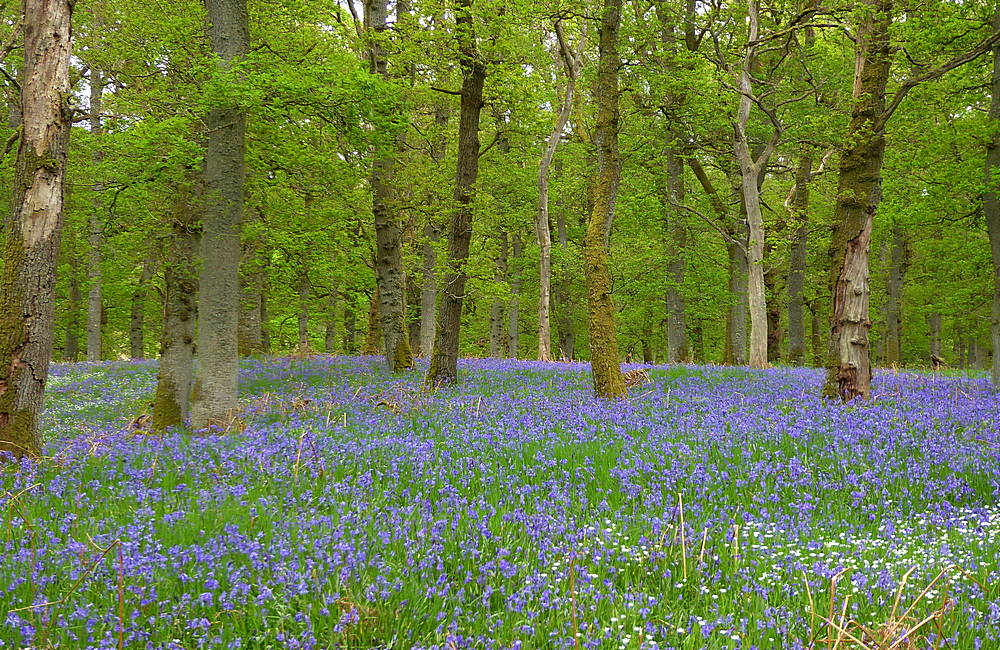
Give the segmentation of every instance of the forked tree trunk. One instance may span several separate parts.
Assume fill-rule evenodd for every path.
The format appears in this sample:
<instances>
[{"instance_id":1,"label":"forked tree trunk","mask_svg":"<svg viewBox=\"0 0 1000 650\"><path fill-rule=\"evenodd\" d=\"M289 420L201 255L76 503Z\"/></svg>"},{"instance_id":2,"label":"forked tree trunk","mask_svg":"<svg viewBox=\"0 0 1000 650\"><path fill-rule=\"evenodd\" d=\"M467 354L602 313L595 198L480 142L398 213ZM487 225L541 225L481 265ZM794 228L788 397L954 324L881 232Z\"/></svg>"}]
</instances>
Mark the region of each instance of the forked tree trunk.
<instances>
[{"instance_id":1,"label":"forked tree trunk","mask_svg":"<svg viewBox=\"0 0 1000 650\"><path fill-rule=\"evenodd\" d=\"M157 431L172 426L183 425L188 417L190 392L192 381L198 282L196 266L196 253L198 245L197 220L195 213L193 192L190 187L182 186L179 190L170 224L170 236L164 267L165 282L163 320L160 342L160 356L152 416L153 426Z\"/></svg>"},{"instance_id":2,"label":"forked tree trunk","mask_svg":"<svg viewBox=\"0 0 1000 650\"><path fill-rule=\"evenodd\" d=\"M1000 390L1000 125L1000 95L1000 44L994 44L992 49L993 61L991 88L992 93L989 114L990 122L993 126L992 136L987 145L986 160L986 191L984 195L984 207L990 243L993 269L993 293L991 334L993 353L991 377L994 388ZM993 31L1000 31L1000 9L993 16Z\"/></svg>"},{"instance_id":3,"label":"forked tree trunk","mask_svg":"<svg viewBox=\"0 0 1000 650\"><path fill-rule=\"evenodd\" d=\"M236 408L239 359L237 345L239 306L240 227L244 203L245 109L235 104L224 104L210 107L206 119L207 142L204 167L206 203L202 241L202 257L199 287L198 367L191 398L192 424L195 430L226 422ZM248 24L246 0L206 0L209 38L213 51L219 56L222 67L229 68L248 52Z\"/></svg>"},{"instance_id":4,"label":"forked tree trunk","mask_svg":"<svg viewBox=\"0 0 1000 650\"><path fill-rule=\"evenodd\" d=\"M462 75L460 120L458 138L458 153L456 165L455 209L452 213L448 230L449 254L432 358L426 382L432 386L456 382L462 306L467 278L465 263L468 258L472 231L472 205L475 182L478 174L479 150L479 122L483 101L483 90L487 71L477 49L472 10L472 0L459 0L455 21L458 38L459 62Z\"/></svg>"},{"instance_id":5,"label":"forked tree trunk","mask_svg":"<svg viewBox=\"0 0 1000 650\"><path fill-rule=\"evenodd\" d=\"M392 198L393 168L394 153L400 151L401 139L392 146L387 142L376 146L370 177L372 196L372 208L376 238L375 266L378 289L380 326L384 340L384 351L387 367L394 372L400 372L413 367L413 357L406 326L406 281L402 258L402 229L397 215L393 213ZM374 33L368 49L370 72L388 79L388 65L383 43L388 27L388 0L368 0L364 3L366 27Z\"/></svg>"},{"instance_id":6,"label":"forked tree trunk","mask_svg":"<svg viewBox=\"0 0 1000 650\"><path fill-rule=\"evenodd\" d=\"M102 194L103 185L99 180L94 182L91 209L89 216L88 251L88 274L89 286L87 306L87 361L93 362L100 361L102 357L102 298L103 278L102 267L103 261L102 250L104 239L104 222ZM90 101L89 122L91 134L96 141L92 161L96 169L102 160L100 149L100 140L103 129L101 114L102 108L103 79L99 68L91 67L89 78L90 89L89 94Z\"/></svg>"},{"instance_id":7,"label":"forked tree trunk","mask_svg":"<svg viewBox=\"0 0 1000 650\"><path fill-rule=\"evenodd\" d=\"M539 272L539 303L538 307L539 325L538 361L552 361L551 322L550 314L551 296L551 259L552 245L549 221L549 174L554 155L572 111L577 79L583 64L583 50L585 39L581 38L579 50L575 52L570 48L559 19L555 24L559 52L558 59L562 61L566 76L566 87L562 101L540 162L538 182L539 192L539 204L535 222L536 238L540 249Z\"/></svg>"},{"instance_id":8,"label":"forked tree trunk","mask_svg":"<svg viewBox=\"0 0 1000 650\"><path fill-rule=\"evenodd\" d=\"M56 267L63 216L64 181L71 119L69 65L71 49L71 19L73 3L68 0L24 0L24 63L21 87L22 127L14 174L12 210L5 216L0 285L0 452L9 452L16 457L37 456L42 448L38 423L51 355L54 325L54 292Z\"/></svg>"},{"instance_id":9,"label":"forked tree trunk","mask_svg":"<svg viewBox=\"0 0 1000 650\"><path fill-rule=\"evenodd\" d=\"M908 247L906 239L900 227L894 223L892 230L892 236L888 274L887 291L887 300L885 310L886 319L885 346L885 354L884 365L897 368L902 362L901 346L902 334L902 296L908 256Z\"/></svg>"},{"instance_id":10,"label":"forked tree trunk","mask_svg":"<svg viewBox=\"0 0 1000 650\"><path fill-rule=\"evenodd\" d=\"M595 391L599 397L614 398L625 396L627 392L619 361L615 320L615 309L611 293L611 277L608 262L608 245L620 181L621 163L618 145L619 121L619 99L618 72L620 65L618 50L618 37L621 15L621 0L604 0L599 32L599 59L594 94L596 109L596 120L594 136L597 163L590 190L590 197L593 207L587 219L584 243L584 263L587 288L591 362Z\"/></svg>"},{"instance_id":11,"label":"forked tree trunk","mask_svg":"<svg viewBox=\"0 0 1000 650\"><path fill-rule=\"evenodd\" d=\"M871 370L868 334L871 326L869 314L869 253L874 215L881 198L881 172L885 148L884 131L878 127L885 111L885 92L891 66L889 27L892 21L892 0L871 0L871 12L859 31L854 89L854 105L839 165L837 196L835 201L830 255L831 259L830 285L832 298L831 335L824 395L847 402L857 397L867 399L870 394Z\"/></svg>"},{"instance_id":12,"label":"forked tree trunk","mask_svg":"<svg viewBox=\"0 0 1000 650\"><path fill-rule=\"evenodd\" d=\"M130 337L130 355L132 359L145 359L145 340L144 336L145 322L145 310L149 286L154 273L155 257L149 256L143 262L141 271L137 286L131 298L129 339Z\"/></svg>"}]
</instances>

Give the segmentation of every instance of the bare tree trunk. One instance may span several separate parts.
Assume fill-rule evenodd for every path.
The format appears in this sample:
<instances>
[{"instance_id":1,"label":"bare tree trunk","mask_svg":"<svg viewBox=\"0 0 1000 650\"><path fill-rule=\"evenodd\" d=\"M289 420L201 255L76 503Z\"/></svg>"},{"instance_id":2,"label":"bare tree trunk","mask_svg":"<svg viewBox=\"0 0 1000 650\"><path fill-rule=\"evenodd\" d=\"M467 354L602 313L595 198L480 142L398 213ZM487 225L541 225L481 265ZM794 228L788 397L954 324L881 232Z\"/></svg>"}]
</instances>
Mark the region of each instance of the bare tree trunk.
<instances>
[{"instance_id":1,"label":"bare tree trunk","mask_svg":"<svg viewBox=\"0 0 1000 650\"><path fill-rule=\"evenodd\" d=\"M747 259L743 246L739 243L727 242L729 278L730 303L727 314L725 351L723 363L730 365L747 365L746 351L747 347L748 276ZM734 229L732 235L739 238L738 242L745 242L746 228L741 228L742 232Z\"/></svg>"},{"instance_id":2,"label":"bare tree trunk","mask_svg":"<svg viewBox=\"0 0 1000 650\"><path fill-rule=\"evenodd\" d=\"M365 339L361 353L363 355L378 355L381 351L382 343L381 320L379 316L379 291L377 287L372 295L369 305L368 318L368 327Z\"/></svg>"},{"instance_id":3,"label":"bare tree trunk","mask_svg":"<svg viewBox=\"0 0 1000 650\"><path fill-rule=\"evenodd\" d=\"M523 243L519 234L515 232L511 235L512 251L512 267L509 275L512 295L507 312L508 319L507 336L507 346L510 358L519 358L520 323L519 318L519 308L521 284L520 271L520 261L523 251Z\"/></svg>"},{"instance_id":4,"label":"bare tree trunk","mask_svg":"<svg viewBox=\"0 0 1000 650\"><path fill-rule=\"evenodd\" d=\"M893 224L887 287L885 347L885 365L898 367L902 363L901 346L902 331L901 314L901 308L903 288L908 256L908 246L907 241L901 229L897 224Z\"/></svg>"},{"instance_id":5,"label":"bare tree trunk","mask_svg":"<svg viewBox=\"0 0 1000 650\"><path fill-rule=\"evenodd\" d=\"M226 420L236 408L239 359L237 345L239 298L240 227L244 203L245 110L237 105L222 105L210 108L205 121L208 135L204 166L206 205L202 243L202 260L199 287L198 367L191 398L192 425L196 429L203 429ZM248 23L246 0L206 0L209 37L213 51L220 57L222 67L228 68L248 52Z\"/></svg>"},{"instance_id":6,"label":"bare tree trunk","mask_svg":"<svg viewBox=\"0 0 1000 650\"><path fill-rule=\"evenodd\" d=\"M268 305L268 285L266 273L263 269L260 272L260 317L261 329L261 352L264 354L270 354L271 350L271 335Z\"/></svg>"},{"instance_id":7,"label":"bare tree trunk","mask_svg":"<svg viewBox=\"0 0 1000 650\"><path fill-rule=\"evenodd\" d=\"M871 325L869 314L869 251L874 215L881 198L881 171L885 148L884 132L879 125L885 111L885 92L891 66L889 27L892 21L892 0L870 0L872 10L859 31L854 90L854 105L840 161L830 254L831 260L830 284L832 298L831 335L824 395L847 402L856 397L867 399L870 394L871 372L868 335Z\"/></svg>"},{"instance_id":8,"label":"bare tree trunk","mask_svg":"<svg viewBox=\"0 0 1000 650\"><path fill-rule=\"evenodd\" d=\"M422 293L422 287L417 284L413 273L406 275L406 309L404 313L405 317L404 325L407 332L409 346L415 357L421 356L420 347L420 308Z\"/></svg>"},{"instance_id":9,"label":"bare tree trunk","mask_svg":"<svg viewBox=\"0 0 1000 650\"><path fill-rule=\"evenodd\" d=\"M933 313L928 316L930 335L930 356L941 358L942 352L941 332L942 328L942 315L939 313Z\"/></svg>"},{"instance_id":10,"label":"bare tree trunk","mask_svg":"<svg viewBox=\"0 0 1000 650\"><path fill-rule=\"evenodd\" d=\"M130 355L132 359L145 359L144 331L145 327L145 309L149 286L154 272L155 259L151 254L143 261L141 273L136 287L131 298L130 321Z\"/></svg>"},{"instance_id":11,"label":"bare tree trunk","mask_svg":"<svg viewBox=\"0 0 1000 650\"><path fill-rule=\"evenodd\" d=\"M505 303L499 298L494 298L491 305L490 314L489 345L491 358L503 358L507 356L509 342L506 336L505 325ZM498 275L509 282L508 247L507 233L501 229L499 249L496 261Z\"/></svg>"},{"instance_id":12,"label":"bare tree trunk","mask_svg":"<svg viewBox=\"0 0 1000 650\"><path fill-rule=\"evenodd\" d=\"M336 319L339 294L336 284L331 290L327 305L324 342L324 351L329 354L334 354L337 348L336 337L337 329L336 324Z\"/></svg>"},{"instance_id":13,"label":"bare tree trunk","mask_svg":"<svg viewBox=\"0 0 1000 650\"><path fill-rule=\"evenodd\" d=\"M562 62L566 73L566 86L562 102L540 163L538 182L539 190L539 205L535 223L536 238L540 248L539 277L539 326L538 361L552 361L550 310L551 278L551 236L549 222L549 173L555 152L572 111L577 79L583 64L583 50L586 38L581 38L578 51L575 52L570 48L561 25L561 19L557 19L555 27L559 48L559 58Z\"/></svg>"},{"instance_id":14,"label":"bare tree trunk","mask_svg":"<svg viewBox=\"0 0 1000 650\"><path fill-rule=\"evenodd\" d=\"M163 321L160 343L160 356L152 417L154 429L162 430L167 427L183 425L188 417L190 392L193 375L194 342L198 284L196 265L196 253L198 246L197 220L193 207L193 190L189 187L180 187L170 225L170 235L164 268L165 283Z\"/></svg>"},{"instance_id":15,"label":"bare tree trunk","mask_svg":"<svg viewBox=\"0 0 1000 650\"><path fill-rule=\"evenodd\" d=\"M103 261L102 252L104 237L103 202L101 196L103 185L99 180L94 182L91 210L89 217L88 250L88 274L89 286L87 308L87 361L93 362L100 361L102 357L102 265ZM96 140L92 161L96 169L103 157L100 150L100 140L103 129L101 114L102 108L102 96L104 84L100 69L96 67L91 67L89 76L90 90L89 95L90 101L89 122L91 134Z\"/></svg>"},{"instance_id":16,"label":"bare tree trunk","mask_svg":"<svg viewBox=\"0 0 1000 650\"><path fill-rule=\"evenodd\" d=\"M237 332L237 348L239 356L248 356L260 353L263 349L262 300L265 269L265 257L260 249L260 241L249 240L241 248L241 259L239 276L240 290L240 307ZM257 220L262 222L264 217L259 207L253 210Z\"/></svg>"},{"instance_id":17,"label":"bare tree trunk","mask_svg":"<svg viewBox=\"0 0 1000 650\"><path fill-rule=\"evenodd\" d=\"M80 350L80 313L82 302L82 295L79 278L78 260L74 257L70 259L68 319L65 334L64 359L73 362L79 360Z\"/></svg>"},{"instance_id":18,"label":"bare tree trunk","mask_svg":"<svg viewBox=\"0 0 1000 650\"><path fill-rule=\"evenodd\" d=\"M670 204L668 228L672 250L669 254L668 271L668 287L666 293L667 331L667 362L672 363L681 363L690 362L687 333L685 300L682 291L687 263L685 257L687 230L679 210L671 206L684 204L683 160L672 145L667 151L667 186L668 200Z\"/></svg>"},{"instance_id":19,"label":"bare tree trunk","mask_svg":"<svg viewBox=\"0 0 1000 650\"><path fill-rule=\"evenodd\" d=\"M462 73L461 106L456 169L455 207L449 225L449 248L448 271L445 277L433 355L427 377L428 384L434 386L444 383L454 383L458 380L457 371L461 314L467 278L465 263L468 257L472 231L472 202L475 182L478 174L479 148L479 120L483 102L483 89L487 72L485 64L480 58L475 38L472 9L473 0L458 0L458 9L455 19L459 53L459 62Z\"/></svg>"},{"instance_id":20,"label":"bare tree trunk","mask_svg":"<svg viewBox=\"0 0 1000 650\"><path fill-rule=\"evenodd\" d=\"M1000 124L1000 45L994 44L992 49L993 63L991 85L991 101L989 111L990 122L995 126L987 146L985 171L986 179L986 192L984 192L984 213L986 217L993 268L994 291L993 296L991 334L993 353L991 372L992 383L995 389L1000 390L1000 189L1000 129L996 125ZM993 21L993 31L1000 30L1000 10L994 12Z\"/></svg>"},{"instance_id":21,"label":"bare tree trunk","mask_svg":"<svg viewBox=\"0 0 1000 650\"><path fill-rule=\"evenodd\" d=\"M356 354L356 312L351 297L345 295L344 327L343 349L346 354Z\"/></svg>"},{"instance_id":22,"label":"bare tree trunk","mask_svg":"<svg viewBox=\"0 0 1000 650\"><path fill-rule=\"evenodd\" d=\"M824 344L823 330L819 300L814 300L809 306L811 314L811 335L812 365L815 367L821 367L828 348L828 344Z\"/></svg>"},{"instance_id":23,"label":"bare tree trunk","mask_svg":"<svg viewBox=\"0 0 1000 650\"><path fill-rule=\"evenodd\" d=\"M553 303L555 310L559 343L559 354L561 358L575 359L576 329L576 322L572 312L571 296L572 284L572 275L566 267L569 262L569 243L565 217L566 213L564 205L559 205L556 220L557 235L561 254L560 264L556 270L556 281L553 288ZM561 175L562 167L561 162L556 160L556 173Z\"/></svg>"},{"instance_id":24,"label":"bare tree trunk","mask_svg":"<svg viewBox=\"0 0 1000 650\"><path fill-rule=\"evenodd\" d=\"M425 240L422 253L423 281L421 288L420 352L423 357L428 358L432 355L434 342L437 304L436 245L440 237L440 228L430 220L424 230Z\"/></svg>"},{"instance_id":25,"label":"bare tree trunk","mask_svg":"<svg viewBox=\"0 0 1000 650\"><path fill-rule=\"evenodd\" d=\"M311 284L305 268L301 268L298 283L298 312L297 314L298 338L297 344L299 352L304 353L311 351L309 340L309 306L311 290Z\"/></svg>"},{"instance_id":26,"label":"bare tree trunk","mask_svg":"<svg viewBox=\"0 0 1000 650\"><path fill-rule=\"evenodd\" d=\"M72 2L65 0L24 0L24 63L21 87L22 127L14 175L13 208L5 218L0 285L0 452L11 452L16 458L39 455L41 444L38 423L52 349L54 322L54 294L56 267L63 216L64 179L72 113L68 103L71 96L69 74Z\"/></svg>"},{"instance_id":27,"label":"bare tree trunk","mask_svg":"<svg viewBox=\"0 0 1000 650\"><path fill-rule=\"evenodd\" d=\"M375 266L379 300L379 315L387 367L394 372L400 372L413 367L413 357L406 328L405 310L406 306L405 292L406 280L402 260L402 231L398 216L392 212L393 154L400 149L401 142L398 138L394 147L384 144L377 146L370 176L376 243ZM369 45L370 72L389 79L387 60L382 43L388 28L388 0L366 0L365 5L365 25L375 34Z\"/></svg>"},{"instance_id":28,"label":"bare tree trunk","mask_svg":"<svg viewBox=\"0 0 1000 650\"><path fill-rule=\"evenodd\" d=\"M627 391L620 367L615 322L615 309L611 293L611 278L608 262L608 243L620 181L621 163L618 145L619 121L619 99L618 72L620 65L618 50L618 37L621 15L621 0L604 0L599 33L599 60L594 92L596 108L596 121L594 139L597 157L597 165L590 189L590 196L593 208L587 220L584 244L584 259L587 288L592 373L596 394L601 397L614 398L625 396Z\"/></svg>"},{"instance_id":29,"label":"bare tree trunk","mask_svg":"<svg viewBox=\"0 0 1000 650\"><path fill-rule=\"evenodd\" d=\"M809 188L812 172L812 157L805 146L796 170L794 186L786 204L791 215L792 240L790 250L789 271L787 283L788 289L788 361L793 365L802 365L805 361L805 337L804 300L803 296L809 224Z\"/></svg>"}]
</instances>

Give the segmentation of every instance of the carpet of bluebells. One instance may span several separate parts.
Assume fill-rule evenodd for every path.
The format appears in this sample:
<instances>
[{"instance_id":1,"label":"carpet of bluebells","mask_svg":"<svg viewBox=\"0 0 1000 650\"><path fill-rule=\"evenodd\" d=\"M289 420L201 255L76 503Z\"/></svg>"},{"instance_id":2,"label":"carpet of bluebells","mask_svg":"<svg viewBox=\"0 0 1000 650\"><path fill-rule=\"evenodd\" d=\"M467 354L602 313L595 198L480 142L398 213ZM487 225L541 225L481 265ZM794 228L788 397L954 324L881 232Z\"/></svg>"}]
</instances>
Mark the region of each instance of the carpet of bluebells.
<instances>
[{"instance_id":1,"label":"carpet of bluebells","mask_svg":"<svg viewBox=\"0 0 1000 650\"><path fill-rule=\"evenodd\" d=\"M6 648L318 648L521 648L830 648L840 628L882 630L890 619L900 620L896 647L1000 648L1000 399L983 379L888 373L877 375L871 402L846 406L821 401L816 370L663 366L650 368L652 381L617 403L593 398L587 365L482 360L461 363L462 385L429 393L421 390L422 369L393 378L372 358L320 357L245 361L241 373L241 419L212 435L152 434L130 424L149 407L156 367L149 362L55 365L45 411L46 461L0 466L0 647ZM906 631L930 616L918 634Z\"/></svg>"}]
</instances>

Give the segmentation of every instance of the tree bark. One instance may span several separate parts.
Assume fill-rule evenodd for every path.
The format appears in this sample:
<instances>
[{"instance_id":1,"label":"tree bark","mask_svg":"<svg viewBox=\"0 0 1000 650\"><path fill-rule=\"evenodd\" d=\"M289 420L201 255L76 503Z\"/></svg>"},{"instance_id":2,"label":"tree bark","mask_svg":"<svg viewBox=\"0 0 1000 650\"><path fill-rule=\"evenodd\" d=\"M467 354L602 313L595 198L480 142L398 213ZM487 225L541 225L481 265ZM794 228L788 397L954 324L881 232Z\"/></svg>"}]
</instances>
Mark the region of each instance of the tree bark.
<instances>
[{"instance_id":1,"label":"tree bark","mask_svg":"<svg viewBox=\"0 0 1000 650\"><path fill-rule=\"evenodd\" d=\"M539 273L539 303L538 307L539 325L538 361L552 361L550 305L551 301L551 250L552 246L549 215L549 173L556 150L572 111L577 80L583 64L583 50L585 39L581 38L578 51L574 52L570 48L559 20L556 20L555 27L559 48L559 56L566 74L566 86L562 103L557 113L555 123L549 137L540 163L538 180L539 194L539 204L535 222L536 237L540 250Z\"/></svg>"},{"instance_id":2,"label":"tree bark","mask_svg":"<svg viewBox=\"0 0 1000 650\"><path fill-rule=\"evenodd\" d=\"M365 339L361 353L363 355L378 355L382 346L381 320L379 314L379 307L380 303L378 287L376 287L375 291L372 295L369 303L368 318L368 326Z\"/></svg>"},{"instance_id":3,"label":"tree bark","mask_svg":"<svg viewBox=\"0 0 1000 650\"><path fill-rule=\"evenodd\" d=\"M99 180L95 180L89 217L88 250L88 275L89 287L87 305L87 361L94 362L100 361L102 357L102 265L103 261L102 252L104 237L103 202L101 196L104 186ZM96 174L100 173L98 168L103 158L100 149L100 143L103 127L101 115L102 107L103 79L99 68L91 67L89 75L89 97L90 101L89 120L90 131L95 141L92 162Z\"/></svg>"},{"instance_id":4,"label":"tree bark","mask_svg":"<svg viewBox=\"0 0 1000 650\"><path fill-rule=\"evenodd\" d=\"M436 333L434 350L426 382L432 386L456 382L462 307L467 279L465 264L468 257L472 231L472 206L474 187L478 173L479 149L479 122L483 101L483 89L487 72L485 64L479 56L474 29L472 9L473 0L459 0L455 23L459 44L459 62L462 74L461 101L456 170L455 208L451 216L448 232L449 242L449 255Z\"/></svg>"},{"instance_id":5,"label":"tree bark","mask_svg":"<svg viewBox=\"0 0 1000 650\"><path fill-rule=\"evenodd\" d=\"M63 216L64 182L71 120L69 64L71 49L71 19L73 3L68 0L24 0L24 63L21 87L22 130L16 159L13 189L13 208L5 218L0 285L0 452L10 452L14 457L37 456L42 449L38 423L51 355L54 325L54 295L56 266Z\"/></svg>"},{"instance_id":6,"label":"tree bark","mask_svg":"<svg viewBox=\"0 0 1000 650\"><path fill-rule=\"evenodd\" d=\"M730 304L727 311L726 338L723 363L729 365L746 365L748 296L748 266L747 257L742 242L746 242L746 226L741 224L731 230L731 236L736 240L727 243Z\"/></svg>"},{"instance_id":7,"label":"tree bark","mask_svg":"<svg viewBox=\"0 0 1000 650\"><path fill-rule=\"evenodd\" d=\"M394 147L384 143L376 145L370 178L372 197L372 208L376 238L375 270L378 288L380 325L384 341L384 350L387 367L393 372L400 372L413 367L413 357L406 326L406 281L402 258L402 228L392 207L393 157L402 144L400 136L395 138ZM365 24L374 35L368 49L371 74L378 74L385 79L389 79L387 58L381 42L387 32L388 0L365 0Z\"/></svg>"},{"instance_id":8,"label":"tree bark","mask_svg":"<svg viewBox=\"0 0 1000 650\"><path fill-rule=\"evenodd\" d=\"M303 267L300 271L297 290L298 296L297 329L298 333L297 348L298 352L303 353L307 353L311 351L311 347L309 341L309 306L311 290L311 285L307 271Z\"/></svg>"},{"instance_id":9,"label":"tree bark","mask_svg":"<svg viewBox=\"0 0 1000 650\"><path fill-rule=\"evenodd\" d=\"M145 359L145 340L144 336L145 322L145 310L149 287L154 271L155 260L154 256L148 256L143 262L139 280L131 298L129 340L130 338L130 355L132 359Z\"/></svg>"},{"instance_id":10,"label":"tree bark","mask_svg":"<svg viewBox=\"0 0 1000 650\"><path fill-rule=\"evenodd\" d=\"M437 266L437 246L443 227L437 221L434 215L430 215L424 229L424 242L422 254L423 281L421 288L420 350L423 357L432 358L436 326L438 287ZM446 130L450 116L448 103L440 102L435 107L435 124L438 135L430 149L430 155L433 162L437 165L444 163L447 144ZM442 198L435 192L431 194L436 201Z\"/></svg>"},{"instance_id":11,"label":"tree bark","mask_svg":"<svg viewBox=\"0 0 1000 650\"><path fill-rule=\"evenodd\" d=\"M333 286L327 303L324 341L324 349L327 354L332 354L336 353L337 346L336 337L337 332L336 321L339 294L337 286Z\"/></svg>"},{"instance_id":12,"label":"tree bark","mask_svg":"<svg viewBox=\"0 0 1000 650\"><path fill-rule=\"evenodd\" d=\"M611 275L608 263L608 245L620 181L621 163L618 145L619 123L619 99L618 72L620 65L618 50L618 38L621 15L621 0L604 0L599 33L599 59L594 94L596 106L596 121L594 135L597 163L590 190L590 196L593 207L587 220L584 244L584 259L587 290L591 361L594 386L598 396L608 398L624 397L627 393L618 354L614 304L612 297Z\"/></svg>"},{"instance_id":13,"label":"tree bark","mask_svg":"<svg viewBox=\"0 0 1000 650\"><path fill-rule=\"evenodd\" d=\"M74 362L79 359L80 349L80 312L82 301L82 295L79 278L78 263L77 258L71 258L69 263L70 269L69 284L68 317L65 334L64 355L64 360Z\"/></svg>"},{"instance_id":14,"label":"tree bark","mask_svg":"<svg viewBox=\"0 0 1000 650\"><path fill-rule=\"evenodd\" d=\"M346 354L356 354L356 314L353 302L351 296L345 294L344 323L343 348Z\"/></svg>"},{"instance_id":15,"label":"tree bark","mask_svg":"<svg viewBox=\"0 0 1000 650\"><path fill-rule=\"evenodd\" d=\"M830 253L831 260L830 289L832 297L830 350L827 362L827 375L823 393L829 397L837 397L846 402L858 397L866 400L870 395L871 369L868 335L871 325L869 314L869 251L874 215L881 198L881 171L885 148L884 132L880 126L885 110L885 92L891 66L889 27L892 21L892 0L870 0L871 12L858 32L853 110L840 160Z\"/></svg>"},{"instance_id":16,"label":"tree bark","mask_svg":"<svg viewBox=\"0 0 1000 650\"><path fill-rule=\"evenodd\" d=\"M152 417L153 427L158 430L183 425L189 415L189 399L192 380L198 283L196 265L196 253L198 246L197 218L195 213L193 191L189 186L180 186L170 224L170 235L164 267L165 282L163 320L160 342L160 355Z\"/></svg>"},{"instance_id":17,"label":"tree bark","mask_svg":"<svg viewBox=\"0 0 1000 650\"><path fill-rule=\"evenodd\" d=\"M667 331L667 363L690 363L688 344L685 301L682 291L687 263L685 256L685 250L687 243L687 230L679 210L673 206L683 204L684 200L683 160L674 145L667 149L667 190L669 207L668 228L671 248L668 265L668 287L666 293Z\"/></svg>"},{"instance_id":18,"label":"tree bark","mask_svg":"<svg viewBox=\"0 0 1000 650\"><path fill-rule=\"evenodd\" d=\"M991 256L993 268L993 289L991 335L993 352L991 379L995 389L1000 390L1000 125L1000 67L1000 44L994 44L992 49L993 63L991 85L991 101L988 115L993 126L992 136L987 145L985 170L986 180L986 190L984 194L984 209L991 249ZM993 16L993 31L1000 30L1000 9Z\"/></svg>"},{"instance_id":19,"label":"tree bark","mask_svg":"<svg viewBox=\"0 0 1000 650\"><path fill-rule=\"evenodd\" d=\"M239 361L237 345L239 298L240 226L244 204L245 157L245 110L237 105L218 105L209 109L206 119L208 137L204 167L205 186L207 195L202 242L202 258L199 288L198 366L191 397L192 424L195 430L226 422L236 408ZM222 68L228 68L248 52L248 24L246 0L206 0L209 39L213 50L220 58Z\"/></svg>"},{"instance_id":20,"label":"tree bark","mask_svg":"<svg viewBox=\"0 0 1000 650\"><path fill-rule=\"evenodd\" d=\"M572 312L573 308L571 299L573 275L567 267L570 262L569 240L566 222L566 207L560 202L557 212L556 221L556 229L559 245L560 257L555 269L556 277L552 295L559 341L558 348L560 358L571 360L575 358L576 330L576 320ZM557 175L562 173L562 163L557 159L555 167Z\"/></svg>"},{"instance_id":21,"label":"tree bark","mask_svg":"<svg viewBox=\"0 0 1000 650\"><path fill-rule=\"evenodd\" d=\"M507 354L509 341L507 339L505 331L505 303L498 297L493 299L490 310L489 349L491 358L504 358ZM498 275L505 280L509 281L508 252L508 242L506 232L501 230L499 250L496 260Z\"/></svg>"},{"instance_id":22,"label":"tree bark","mask_svg":"<svg viewBox=\"0 0 1000 650\"><path fill-rule=\"evenodd\" d=\"M241 259L239 275L240 289L240 307L237 334L237 348L239 356L249 356L261 353L263 349L262 300L265 270L264 269L265 259L260 248L260 242L252 239L243 244L241 248ZM262 212L259 207L255 211L257 220L264 221Z\"/></svg>"},{"instance_id":23,"label":"tree bark","mask_svg":"<svg viewBox=\"0 0 1000 650\"><path fill-rule=\"evenodd\" d=\"M812 157L807 146L801 156L796 170L794 185L787 204L790 214L793 233L790 251L788 281L788 362L792 365L804 365L806 349L805 340L804 298L803 296L807 254L809 219L809 188L812 172Z\"/></svg>"},{"instance_id":24,"label":"tree bark","mask_svg":"<svg viewBox=\"0 0 1000 650\"><path fill-rule=\"evenodd\" d=\"M507 346L509 357L515 359L519 357L520 328L519 313L520 294L521 288L520 261L523 251L523 243L519 234L515 232L511 235L512 251L512 263L509 270L510 286L512 294L507 312L508 319L507 326Z\"/></svg>"},{"instance_id":25,"label":"tree bark","mask_svg":"<svg viewBox=\"0 0 1000 650\"><path fill-rule=\"evenodd\" d=\"M906 268L908 264L908 243L899 225L893 224L887 287L887 299L885 311L886 319L885 348L885 357L884 362L885 366L897 367L902 364L901 344L902 334L901 316L902 312L902 297Z\"/></svg>"},{"instance_id":26,"label":"tree bark","mask_svg":"<svg viewBox=\"0 0 1000 650\"><path fill-rule=\"evenodd\" d=\"M941 358L942 352L941 332L942 328L942 315L939 313L931 313L928 318L930 333L930 356Z\"/></svg>"}]
</instances>

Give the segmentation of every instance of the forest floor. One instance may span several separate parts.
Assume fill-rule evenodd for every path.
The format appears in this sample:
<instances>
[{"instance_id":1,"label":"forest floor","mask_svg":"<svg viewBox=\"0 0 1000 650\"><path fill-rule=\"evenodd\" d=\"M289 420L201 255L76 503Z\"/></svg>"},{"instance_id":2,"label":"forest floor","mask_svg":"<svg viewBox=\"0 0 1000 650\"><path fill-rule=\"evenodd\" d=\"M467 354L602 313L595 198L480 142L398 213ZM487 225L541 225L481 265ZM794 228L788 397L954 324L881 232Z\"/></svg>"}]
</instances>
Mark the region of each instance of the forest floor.
<instances>
[{"instance_id":1,"label":"forest floor","mask_svg":"<svg viewBox=\"0 0 1000 650\"><path fill-rule=\"evenodd\" d=\"M1000 648L1000 401L984 379L884 373L877 375L872 401L844 406L819 400L820 373L816 370L661 366L626 401L604 402L593 398L586 365L483 360L462 362L463 384L431 394L421 390L422 367L397 378L384 373L375 358L319 357L244 361L241 379L241 417L228 430L210 435L154 435L132 424L148 407L156 375L154 362L56 365L50 382L45 417L48 461L0 468L0 647L5 648L555 648L952 648Z\"/></svg>"}]
</instances>

